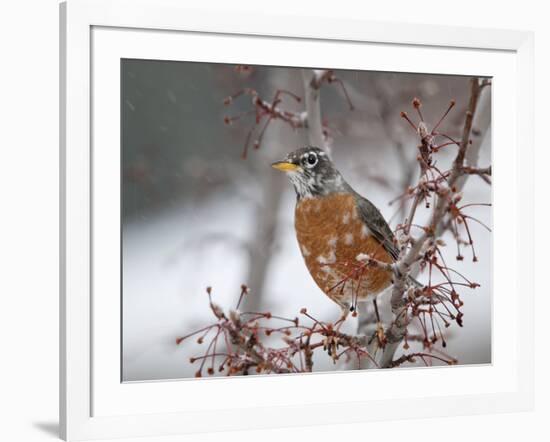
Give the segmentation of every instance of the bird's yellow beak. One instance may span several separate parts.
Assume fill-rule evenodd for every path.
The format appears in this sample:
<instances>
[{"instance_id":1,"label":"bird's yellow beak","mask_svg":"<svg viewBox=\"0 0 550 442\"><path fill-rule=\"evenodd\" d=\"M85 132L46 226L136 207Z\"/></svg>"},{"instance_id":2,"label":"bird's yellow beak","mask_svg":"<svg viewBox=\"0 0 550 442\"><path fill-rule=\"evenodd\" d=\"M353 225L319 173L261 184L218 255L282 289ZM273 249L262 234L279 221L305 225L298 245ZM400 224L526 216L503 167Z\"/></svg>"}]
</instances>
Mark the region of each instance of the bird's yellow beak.
<instances>
[{"instance_id":1,"label":"bird's yellow beak","mask_svg":"<svg viewBox=\"0 0 550 442\"><path fill-rule=\"evenodd\" d=\"M285 172L290 172L295 171L299 169L299 166L295 164L288 162L283 161L279 161L272 164L272 167L278 170Z\"/></svg>"}]
</instances>

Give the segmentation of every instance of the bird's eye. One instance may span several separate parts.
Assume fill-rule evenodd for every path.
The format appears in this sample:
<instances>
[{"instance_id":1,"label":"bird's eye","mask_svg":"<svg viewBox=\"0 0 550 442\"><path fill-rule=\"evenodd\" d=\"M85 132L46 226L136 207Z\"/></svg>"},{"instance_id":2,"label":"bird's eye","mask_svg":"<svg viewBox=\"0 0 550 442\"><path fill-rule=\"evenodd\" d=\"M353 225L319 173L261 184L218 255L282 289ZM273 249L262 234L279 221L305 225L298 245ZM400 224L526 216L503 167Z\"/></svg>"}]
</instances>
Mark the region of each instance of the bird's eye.
<instances>
[{"instance_id":1,"label":"bird's eye","mask_svg":"<svg viewBox=\"0 0 550 442\"><path fill-rule=\"evenodd\" d=\"M316 154L312 153L311 153L307 156L306 160L309 167L312 167L317 163L318 159Z\"/></svg>"}]
</instances>

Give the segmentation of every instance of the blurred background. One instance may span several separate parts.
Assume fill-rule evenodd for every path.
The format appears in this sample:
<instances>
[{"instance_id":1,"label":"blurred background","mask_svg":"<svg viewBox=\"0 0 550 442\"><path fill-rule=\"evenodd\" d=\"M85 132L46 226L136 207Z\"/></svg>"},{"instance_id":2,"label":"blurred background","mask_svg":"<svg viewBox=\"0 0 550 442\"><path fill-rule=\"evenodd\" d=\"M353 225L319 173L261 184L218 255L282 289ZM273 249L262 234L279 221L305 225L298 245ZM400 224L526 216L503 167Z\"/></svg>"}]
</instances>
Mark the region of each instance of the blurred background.
<instances>
[{"instance_id":1,"label":"blurred background","mask_svg":"<svg viewBox=\"0 0 550 442\"><path fill-rule=\"evenodd\" d=\"M242 96L224 106L224 99L245 88L254 88L262 98L270 101L278 88L303 96L302 69L141 60L122 60L122 223L123 381L138 381L192 377L197 369L188 359L205 351L191 339L176 347L175 339L212 322L205 288L212 285L214 301L227 309L236 305L242 283L251 287L243 308L249 311L267 311L294 318L303 307L320 320L335 321L341 310L316 287L304 264L296 242L293 224L295 193L284 175L273 170L269 164L308 142L305 131L276 120L268 127L259 150L251 149L244 160L242 154L248 132L254 125L254 115L247 115L228 126L223 119L254 109L249 96ZM335 164L353 188L376 204L393 228L402 221L407 210L394 201L417 177L417 135L399 115L404 110L417 121L411 102L415 96L423 101L422 111L430 129L439 119L453 98L457 104L439 130L459 140L469 93L469 77L358 71L335 71L336 77L342 80L355 108L351 111L342 89L337 83L324 84L321 90L322 117L329 134ZM473 264L469 250L463 250L464 261L456 262L456 245L448 233L445 260L482 287L462 290L464 327L453 324L448 331L446 351L462 364L491 363L491 234L474 222L471 226L479 262ZM481 168L491 164L490 90L485 90L474 123L473 151ZM474 175L464 185L465 203L491 203L491 187ZM315 358L315 371L342 369L323 354ZM471 207L470 214L491 227L491 208ZM456 150L451 146L437 154L439 168L448 167ZM304 104L285 97L279 107L300 113ZM388 319L387 292L378 296L383 317ZM348 319L344 331L354 332L354 319ZM429 212L421 209L416 219L421 224Z\"/></svg>"}]
</instances>

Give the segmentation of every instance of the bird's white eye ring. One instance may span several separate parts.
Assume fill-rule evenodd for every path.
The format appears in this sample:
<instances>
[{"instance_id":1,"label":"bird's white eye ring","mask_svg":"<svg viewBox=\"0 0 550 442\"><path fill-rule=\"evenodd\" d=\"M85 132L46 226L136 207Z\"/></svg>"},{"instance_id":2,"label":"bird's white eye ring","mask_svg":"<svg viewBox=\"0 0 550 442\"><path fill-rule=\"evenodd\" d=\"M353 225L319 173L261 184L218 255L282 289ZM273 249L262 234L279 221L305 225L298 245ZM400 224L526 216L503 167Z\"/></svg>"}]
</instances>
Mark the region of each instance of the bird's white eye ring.
<instances>
[{"instance_id":1,"label":"bird's white eye ring","mask_svg":"<svg viewBox=\"0 0 550 442\"><path fill-rule=\"evenodd\" d=\"M317 155L314 153L309 153L306 158L306 163L307 167L313 167L317 164L318 160Z\"/></svg>"}]
</instances>

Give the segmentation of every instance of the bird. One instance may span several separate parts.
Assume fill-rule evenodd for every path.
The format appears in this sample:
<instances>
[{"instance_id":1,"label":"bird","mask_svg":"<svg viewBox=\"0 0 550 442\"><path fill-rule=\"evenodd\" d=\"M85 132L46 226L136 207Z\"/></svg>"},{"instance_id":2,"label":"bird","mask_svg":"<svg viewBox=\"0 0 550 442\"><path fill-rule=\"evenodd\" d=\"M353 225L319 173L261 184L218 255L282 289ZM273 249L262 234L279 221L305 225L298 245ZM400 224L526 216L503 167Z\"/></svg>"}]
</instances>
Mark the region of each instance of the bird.
<instances>
[{"instance_id":1,"label":"bird","mask_svg":"<svg viewBox=\"0 0 550 442\"><path fill-rule=\"evenodd\" d=\"M377 207L371 202L359 194L349 185L335 166L325 151L317 147L306 146L288 154L283 160L272 163L272 167L286 173L296 192L295 221L294 225L298 244L307 269L318 287L341 308L343 321L350 312L357 312L357 303L370 301L393 283L393 272L391 266L400 256L393 232ZM386 265L365 265L360 259L366 256Z\"/></svg>"}]
</instances>

